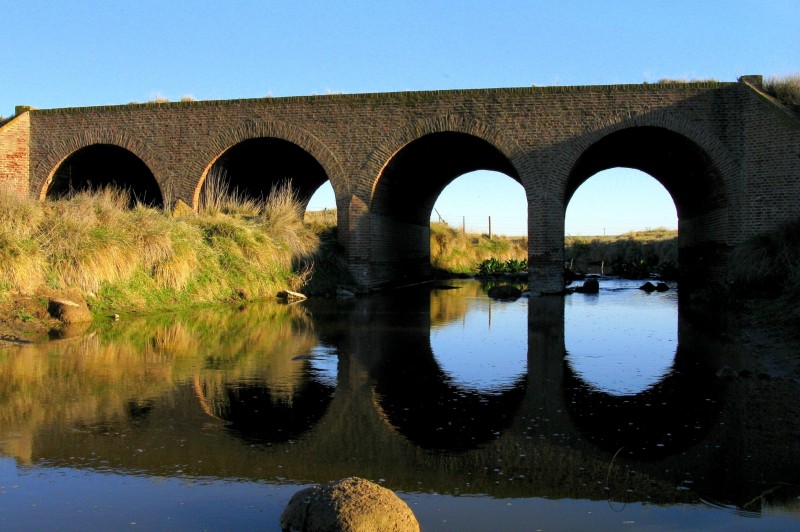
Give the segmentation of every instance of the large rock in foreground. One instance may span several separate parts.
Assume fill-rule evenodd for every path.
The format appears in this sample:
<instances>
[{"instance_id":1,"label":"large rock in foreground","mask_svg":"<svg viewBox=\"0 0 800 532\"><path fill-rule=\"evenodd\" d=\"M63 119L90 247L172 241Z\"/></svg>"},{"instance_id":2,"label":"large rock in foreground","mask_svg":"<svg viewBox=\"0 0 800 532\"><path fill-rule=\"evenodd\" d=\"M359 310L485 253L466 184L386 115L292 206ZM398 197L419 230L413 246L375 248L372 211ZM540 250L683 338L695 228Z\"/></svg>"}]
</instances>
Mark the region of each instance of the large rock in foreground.
<instances>
[{"instance_id":1,"label":"large rock in foreground","mask_svg":"<svg viewBox=\"0 0 800 532\"><path fill-rule=\"evenodd\" d=\"M283 531L345 531L349 532L362 531L395 531L400 532L421 530L417 520L410 508L390 490L358 477L352 477L322 485L315 485L298 492L292 497L280 518L280 525Z\"/></svg>"}]
</instances>

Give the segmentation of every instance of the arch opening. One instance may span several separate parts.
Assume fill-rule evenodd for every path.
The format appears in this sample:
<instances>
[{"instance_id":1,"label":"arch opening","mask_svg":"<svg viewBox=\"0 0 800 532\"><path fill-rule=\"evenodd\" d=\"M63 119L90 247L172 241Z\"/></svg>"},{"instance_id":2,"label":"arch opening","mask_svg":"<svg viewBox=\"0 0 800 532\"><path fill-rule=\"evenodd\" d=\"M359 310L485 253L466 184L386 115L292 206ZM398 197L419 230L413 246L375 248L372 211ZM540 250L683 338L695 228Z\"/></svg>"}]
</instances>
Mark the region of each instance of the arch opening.
<instances>
[{"instance_id":1,"label":"arch opening","mask_svg":"<svg viewBox=\"0 0 800 532\"><path fill-rule=\"evenodd\" d=\"M313 194L329 179L323 167L314 157L301 147L289 141L272 137L258 137L245 140L227 149L211 166L201 189L201 195L208 182L208 176L216 176L227 190L248 199L267 199L272 191L285 184L290 184L304 211Z\"/></svg>"},{"instance_id":2,"label":"arch opening","mask_svg":"<svg viewBox=\"0 0 800 532\"><path fill-rule=\"evenodd\" d=\"M611 274L628 278L643 279L657 274L666 279L673 279L677 276L678 258L677 234L678 222L675 204L669 192L653 177L643 172L627 168L615 168L599 172L584 182L573 195L567 207L565 217L565 259L569 279L581 278L581 274Z\"/></svg>"},{"instance_id":3,"label":"arch opening","mask_svg":"<svg viewBox=\"0 0 800 532\"><path fill-rule=\"evenodd\" d=\"M674 202L677 216L678 240L678 262L681 280L704 279L715 276L715 268L724 267L725 241L725 209L727 202L724 184L720 173L707 153L691 139L668 129L650 126L628 128L609 134L591 146L581 155L570 173L565 191L565 205L569 204L579 187L601 171L617 168L633 169L646 173L662 185Z\"/></svg>"},{"instance_id":4,"label":"arch opening","mask_svg":"<svg viewBox=\"0 0 800 532\"><path fill-rule=\"evenodd\" d=\"M610 134L594 144L581 155L571 173L567 185L565 203L569 201L579 186L589 178L601 171L617 167L631 168L647 173L659 181L674 198L679 218L686 219L702 216L725 205L724 188L718 171L702 148L684 136L663 128L646 126L625 129Z\"/></svg>"},{"instance_id":5,"label":"arch opening","mask_svg":"<svg viewBox=\"0 0 800 532\"><path fill-rule=\"evenodd\" d=\"M463 175L480 170L499 172L519 183L520 177L514 166L500 150L485 140L469 134L456 132L439 132L425 135L407 144L396 153L384 168L374 188L370 208L372 219L372 254L373 280L378 284L416 280L430 277L432 272L430 256L430 220L436 202L446 187Z\"/></svg>"},{"instance_id":6,"label":"arch opening","mask_svg":"<svg viewBox=\"0 0 800 532\"><path fill-rule=\"evenodd\" d=\"M60 199L79 192L96 191L109 187L129 192L131 207L138 203L154 207L163 206L163 197L156 178L145 163L135 154L124 148L109 144L94 144L77 150L65 159L54 172L46 193L46 199Z\"/></svg>"}]
</instances>

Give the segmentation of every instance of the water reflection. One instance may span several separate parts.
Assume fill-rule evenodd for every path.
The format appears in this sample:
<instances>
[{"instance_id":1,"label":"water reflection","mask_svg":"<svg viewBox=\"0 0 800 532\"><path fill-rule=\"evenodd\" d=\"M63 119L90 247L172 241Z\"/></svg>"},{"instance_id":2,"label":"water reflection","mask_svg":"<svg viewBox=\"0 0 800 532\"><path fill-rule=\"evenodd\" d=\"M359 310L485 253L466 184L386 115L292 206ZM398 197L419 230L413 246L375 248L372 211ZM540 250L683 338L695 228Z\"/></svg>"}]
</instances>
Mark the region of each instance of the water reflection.
<instances>
[{"instance_id":1,"label":"water reflection","mask_svg":"<svg viewBox=\"0 0 800 532\"><path fill-rule=\"evenodd\" d=\"M58 474L66 486L57 496L82 509L87 503L76 498L87 482L105 482L87 471L171 479L228 479L260 485L298 485L355 475L382 481L393 489L436 498L437 512L447 512L469 493L499 511L512 499L514 505L553 503L539 527L554 528L563 516L558 504L612 500L650 506L651 513L675 511L671 523L699 527L684 505L706 509L706 503L764 514L778 508L794 517L792 485L800 484L800 399L795 382L749 378L719 379L717 370L734 359L729 346L706 336L679 317L673 302L660 336L623 322L625 342L637 331L646 341L616 348L636 356L615 360L614 380L589 364L600 340L576 341L575 335L618 326L578 312L581 299L540 298L490 306L479 284L467 281L454 290L418 290L343 302L310 301L302 305L256 305L240 310L207 310L183 316L162 316L110 323L81 337L0 351L0 451L45 478ZM35 482L0 469L0 486ZM613 292L585 301L598 309L623 292ZM5 505L0 497L1 515L12 516L28 505ZM594 520L609 505L591 506ZM193 495L213 501L216 491ZM117 503L135 509L138 498Z\"/></svg>"},{"instance_id":2,"label":"water reflection","mask_svg":"<svg viewBox=\"0 0 800 532\"><path fill-rule=\"evenodd\" d=\"M433 300L452 299L465 302L465 307L459 318L431 324L430 343L436 362L453 385L472 392L491 394L500 393L523 379L527 372L527 337L518 333L527 329L527 301L523 299L513 302L497 302L487 298L482 294L469 295L452 291L438 296Z\"/></svg>"},{"instance_id":3,"label":"water reflection","mask_svg":"<svg viewBox=\"0 0 800 532\"><path fill-rule=\"evenodd\" d=\"M525 338L517 332L508 342L499 341L504 328L497 326L494 334L484 325L486 297L479 297L480 285L460 283L457 288L440 290L433 297L426 287L414 294L384 295L379 303L383 311L373 314L364 343L380 340L380 359L372 366L371 373L376 407L387 424L414 445L427 450L458 452L477 448L495 439L509 427L524 396L527 383ZM513 321L523 332L527 323L524 306Z\"/></svg>"},{"instance_id":4,"label":"water reflection","mask_svg":"<svg viewBox=\"0 0 800 532\"><path fill-rule=\"evenodd\" d=\"M565 365L564 380L564 390L569 412L577 428L585 435L586 439L609 453L619 453L632 459L650 461L681 453L704 439L713 427L722 409L723 385L709 369L681 357L684 363L676 366L658 382L639 393L622 396L604 392L586 384L582 377L573 372L569 364Z\"/></svg>"},{"instance_id":5,"label":"water reflection","mask_svg":"<svg viewBox=\"0 0 800 532\"><path fill-rule=\"evenodd\" d=\"M636 289L642 281L604 281L601 295L574 294L565 300L565 339L567 354L566 360L573 372L587 384L599 391L614 395L631 395L645 390L665 378L671 371L677 348L678 324L678 305L676 291L649 294Z\"/></svg>"}]
</instances>

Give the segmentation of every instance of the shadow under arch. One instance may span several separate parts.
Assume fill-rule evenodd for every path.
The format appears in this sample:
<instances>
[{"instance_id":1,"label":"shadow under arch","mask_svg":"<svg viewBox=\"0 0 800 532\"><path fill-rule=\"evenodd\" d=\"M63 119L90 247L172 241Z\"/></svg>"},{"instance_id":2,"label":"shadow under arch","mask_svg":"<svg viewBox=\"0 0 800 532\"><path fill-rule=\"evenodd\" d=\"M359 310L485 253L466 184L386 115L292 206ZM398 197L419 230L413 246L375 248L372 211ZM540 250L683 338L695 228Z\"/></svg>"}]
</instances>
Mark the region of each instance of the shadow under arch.
<instances>
[{"instance_id":1,"label":"shadow under arch","mask_svg":"<svg viewBox=\"0 0 800 532\"><path fill-rule=\"evenodd\" d=\"M348 176L342 169L335 155L322 141L307 131L294 125L278 121L247 120L239 126L228 130L212 140L208 146L205 159L208 163L191 169L198 177L191 203L196 210L200 204L201 193L212 170L225 171L232 188L238 187L241 192L252 198L266 197L274 185L290 180L304 207L317 189L329 179L338 200L344 194L349 184Z\"/></svg>"},{"instance_id":2,"label":"shadow under arch","mask_svg":"<svg viewBox=\"0 0 800 532\"><path fill-rule=\"evenodd\" d=\"M502 173L521 183L520 175L511 160L497 147L483 138L461 131L437 131L426 133L410 141L391 156L374 183L369 206L373 236L371 250L372 256L371 263L384 279L398 280L427 278L431 275L430 256L430 216L437 199L446 186L462 175L478 170L488 170Z\"/></svg>"},{"instance_id":3,"label":"shadow under arch","mask_svg":"<svg viewBox=\"0 0 800 532\"><path fill-rule=\"evenodd\" d=\"M108 187L129 192L131 206L139 203L154 207L163 206L163 196L156 178L146 164L136 155L127 149L113 144L98 143L79 148L64 159L53 172L43 193L47 199L59 199L77 192L101 190Z\"/></svg>"},{"instance_id":4,"label":"shadow under arch","mask_svg":"<svg viewBox=\"0 0 800 532\"><path fill-rule=\"evenodd\" d=\"M247 198L266 199L272 191L285 183L290 184L302 205L306 205L316 190L327 181L328 177L323 167L314 157L301 147L287 140L271 137L258 137L244 140L230 147L217 158L210 168L203 185L208 184L208 176L219 176L231 191L235 190ZM202 198L202 187L200 193Z\"/></svg>"},{"instance_id":5,"label":"shadow under arch","mask_svg":"<svg viewBox=\"0 0 800 532\"><path fill-rule=\"evenodd\" d=\"M689 279L696 273L705 274L707 268L719 263L719 259L725 252L724 246L726 221L724 211L728 204L726 186L720 169L707 151L693 139L665 127L649 125L641 125L622 128L607 134L585 149L578 158L569 174L564 192L564 205L568 204L578 187L598 172L617 167L632 168L647 173L663 185L673 199L678 216L679 240L679 265L683 279Z\"/></svg>"},{"instance_id":6,"label":"shadow under arch","mask_svg":"<svg viewBox=\"0 0 800 532\"><path fill-rule=\"evenodd\" d=\"M679 346L672 371L657 383L639 393L631 395L614 395L600 391L581 379L565 358L563 369L563 386L566 408L575 426L590 443L612 455L619 451L622 456L641 461L654 461L683 452L702 440L712 429L723 408L724 385L716 375Z\"/></svg>"}]
</instances>

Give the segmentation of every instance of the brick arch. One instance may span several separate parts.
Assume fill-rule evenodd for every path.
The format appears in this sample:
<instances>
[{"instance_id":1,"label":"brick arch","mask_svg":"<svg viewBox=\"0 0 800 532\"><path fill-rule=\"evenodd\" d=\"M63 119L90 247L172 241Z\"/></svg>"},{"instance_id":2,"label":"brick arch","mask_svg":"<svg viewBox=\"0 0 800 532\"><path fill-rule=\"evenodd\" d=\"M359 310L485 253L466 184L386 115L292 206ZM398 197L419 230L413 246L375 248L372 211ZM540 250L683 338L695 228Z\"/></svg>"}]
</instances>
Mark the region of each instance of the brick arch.
<instances>
[{"instance_id":1,"label":"brick arch","mask_svg":"<svg viewBox=\"0 0 800 532\"><path fill-rule=\"evenodd\" d=\"M197 208L202 187L209 172L214 164L227 150L247 140L261 138L273 138L282 140L292 143L305 151L321 165L331 183L336 197L343 197L347 192L350 186L347 174L343 172L340 162L334 153L320 140L309 132L297 126L278 121L247 121L237 127L227 130L212 140L209 144L205 154L191 170L192 175L198 176L192 197L193 207Z\"/></svg>"},{"instance_id":2,"label":"brick arch","mask_svg":"<svg viewBox=\"0 0 800 532\"><path fill-rule=\"evenodd\" d=\"M83 131L65 140L53 144L37 165L34 171L34 181L31 188L38 191L37 196L40 201L44 200L53 178L60 165L75 152L94 145L111 145L125 149L140 159L147 167L156 179L157 184L163 196L163 183L159 180L160 170L150 149L144 141L113 129L92 129Z\"/></svg>"},{"instance_id":3,"label":"brick arch","mask_svg":"<svg viewBox=\"0 0 800 532\"><path fill-rule=\"evenodd\" d=\"M561 194L566 194L569 186L567 182L576 165L582 156L599 142L615 133L640 127L659 128L680 135L689 141L705 154L716 172L719 185L724 188L729 178L739 174L739 162L714 133L690 120L665 111L638 114L628 113L611 119L593 131L574 138L565 146L561 147L561 163L557 167L566 169L567 173L562 178L560 189Z\"/></svg>"},{"instance_id":4,"label":"brick arch","mask_svg":"<svg viewBox=\"0 0 800 532\"><path fill-rule=\"evenodd\" d=\"M554 191L556 197L561 198L562 216L572 195L582 183L599 171L618 166L636 168L649 174L663 185L671 196L678 214L678 259L681 278L688 285L698 279L708 279L717 274L711 270L725 264L735 190L730 186L740 172L738 161L712 132L693 122L665 112L640 115L632 115L575 139L569 149L568 171L554 180L560 189Z\"/></svg>"},{"instance_id":5,"label":"brick arch","mask_svg":"<svg viewBox=\"0 0 800 532\"><path fill-rule=\"evenodd\" d=\"M360 174L366 177L362 182L368 182L370 188L366 190L357 190L367 198L372 199L379 182L383 170L397 153L410 143L427 135L435 133L463 133L485 141L500 151L509 161L519 174L519 170L523 151L517 142L484 123L474 120L470 120L454 115L449 114L442 116L429 118L415 121L395 131L384 139L371 153L366 162L362 167Z\"/></svg>"}]
</instances>

